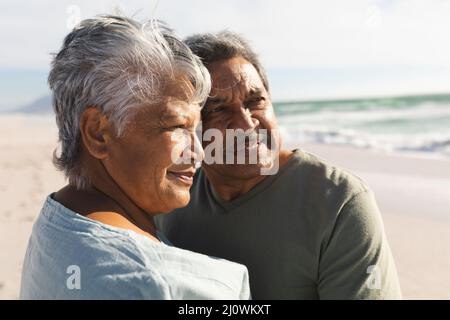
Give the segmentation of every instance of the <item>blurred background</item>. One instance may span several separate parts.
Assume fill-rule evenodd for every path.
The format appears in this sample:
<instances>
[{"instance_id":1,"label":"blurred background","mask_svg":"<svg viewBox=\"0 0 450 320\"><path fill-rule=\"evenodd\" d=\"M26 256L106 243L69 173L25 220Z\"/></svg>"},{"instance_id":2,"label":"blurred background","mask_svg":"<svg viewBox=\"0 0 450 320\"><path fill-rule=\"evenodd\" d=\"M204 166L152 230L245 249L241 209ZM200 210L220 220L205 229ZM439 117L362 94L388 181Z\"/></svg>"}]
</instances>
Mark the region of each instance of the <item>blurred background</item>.
<instances>
[{"instance_id":1,"label":"blurred background","mask_svg":"<svg viewBox=\"0 0 450 320\"><path fill-rule=\"evenodd\" d=\"M139 20L158 18L166 21L181 37L200 32L213 32L226 29L238 32L248 39L259 54L268 73L273 101L286 148L302 148L351 171L365 180L376 194L398 270L404 296L408 299L450 299L450 138L450 0L393 0L293 1L287 0L211 1L203 0L89 1L15 1L3 0L0 6L0 299L14 299L18 297L22 261L32 225L46 196L64 185L64 178L51 164L52 151L57 147L57 131L51 108L47 79L52 53L59 51L64 36L81 20L99 14L120 12Z\"/></svg>"}]
</instances>

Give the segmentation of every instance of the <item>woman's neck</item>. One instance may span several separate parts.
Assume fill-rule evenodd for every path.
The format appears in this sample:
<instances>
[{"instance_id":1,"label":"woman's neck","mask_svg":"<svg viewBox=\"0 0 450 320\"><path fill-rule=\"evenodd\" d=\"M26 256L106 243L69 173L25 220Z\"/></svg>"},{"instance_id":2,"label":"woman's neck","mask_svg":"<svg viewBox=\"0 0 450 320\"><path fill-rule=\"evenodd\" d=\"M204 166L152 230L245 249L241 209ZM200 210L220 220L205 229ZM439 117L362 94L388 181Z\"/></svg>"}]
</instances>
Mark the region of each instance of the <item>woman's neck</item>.
<instances>
[{"instance_id":1,"label":"woman's neck","mask_svg":"<svg viewBox=\"0 0 450 320\"><path fill-rule=\"evenodd\" d=\"M97 186L88 187L87 189L79 190L74 186L68 185L54 194L54 199L70 209L88 218L122 229L131 230L149 237L153 240L158 241L156 235L156 228L153 221L153 217L146 213L131 202L126 195L118 196L113 190L103 190Z\"/></svg>"}]
</instances>

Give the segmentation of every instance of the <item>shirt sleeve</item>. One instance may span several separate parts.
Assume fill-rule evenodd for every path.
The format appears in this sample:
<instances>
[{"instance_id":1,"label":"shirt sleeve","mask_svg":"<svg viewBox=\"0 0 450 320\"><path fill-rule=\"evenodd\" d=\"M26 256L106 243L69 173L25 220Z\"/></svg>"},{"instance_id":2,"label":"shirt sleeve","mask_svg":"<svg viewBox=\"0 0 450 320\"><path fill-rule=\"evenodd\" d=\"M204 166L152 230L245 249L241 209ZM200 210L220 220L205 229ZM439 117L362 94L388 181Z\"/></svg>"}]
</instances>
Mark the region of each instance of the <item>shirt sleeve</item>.
<instances>
[{"instance_id":1,"label":"shirt sleeve","mask_svg":"<svg viewBox=\"0 0 450 320\"><path fill-rule=\"evenodd\" d=\"M141 271L119 274L104 275L90 282L88 286L90 287L87 292L96 299L100 298L110 300L168 300L172 299L169 288L159 275L149 270L145 271ZM92 297L86 296L83 298L90 298Z\"/></svg>"},{"instance_id":2,"label":"shirt sleeve","mask_svg":"<svg viewBox=\"0 0 450 320\"><path fill-rule=\"evenodd\" d=\"M318 292L320 299L401 299L401 293L395 265L384 231L382 219L373 194L370 190L358 192L344 204L339 212L329 235L322 245L319 263Z\"/></svg>"}]
</instances>

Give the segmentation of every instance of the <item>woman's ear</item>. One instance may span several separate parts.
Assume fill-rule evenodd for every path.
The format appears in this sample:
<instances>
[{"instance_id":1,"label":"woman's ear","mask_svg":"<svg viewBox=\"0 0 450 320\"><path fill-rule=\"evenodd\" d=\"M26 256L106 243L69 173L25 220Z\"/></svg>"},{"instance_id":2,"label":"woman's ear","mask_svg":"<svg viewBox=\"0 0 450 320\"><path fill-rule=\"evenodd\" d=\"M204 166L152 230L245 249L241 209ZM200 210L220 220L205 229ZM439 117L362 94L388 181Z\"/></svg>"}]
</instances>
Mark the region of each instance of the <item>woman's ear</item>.
<instances>
[{"instance_id":1,"label":"woman's ear","mask_svg":"<svg viewBox=\"0 0 450 320\"><path fill-rule=\"evenodd\" d=\"M82 140L86 149L94 158L101 159L105 159L108 157L109 149L109 143L111 142L110 135L110 129L109 122L106 116L96 107L87 107L82 114L80 118L80 129Z\"/></svg>"}]
</instances>

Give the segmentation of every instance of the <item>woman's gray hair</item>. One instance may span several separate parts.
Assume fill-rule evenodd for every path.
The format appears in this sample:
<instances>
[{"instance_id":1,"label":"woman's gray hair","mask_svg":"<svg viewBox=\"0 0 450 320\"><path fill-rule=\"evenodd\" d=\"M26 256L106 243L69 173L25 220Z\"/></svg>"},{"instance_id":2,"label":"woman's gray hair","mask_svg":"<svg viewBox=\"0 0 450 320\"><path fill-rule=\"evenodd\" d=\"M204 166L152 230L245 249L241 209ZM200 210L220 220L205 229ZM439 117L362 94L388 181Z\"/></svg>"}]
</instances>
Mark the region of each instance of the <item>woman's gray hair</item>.
<instances>
[{"instance_id":1,"label":"woman's gray hair","mask_svg":"<svg viewBox=\"0 0 450 320\"><path fill-rule=\"evenodd\" d=\"M253 65L257 71L267 92L270 92L268 80L266 72L261 63L257 54L253 50L247 40L238 34L230 31L223 31L216 33L209 33L197 34L187 37L184 41L196 55L200 57L205 66L217 61L230 59L236 57L241 56Z\"/></svg>"},{"instance_id":2,"label":"woman's gray hair","mask_svg":"<svg viewBox=\"0 0 450 320\"><path fill-rule=\"evenodd\" d=\"M80 116L87 107L97 107L112 121L117 130L117 135L120 136L131 119L134 110L143 105L151 105L161 102L168 87L176 76L184 77L193 86L192 98L190 102L202 105L210 92L210 81L209 74L201 62L184 43L180 41L164 23L154 20L142 23L120 16L103 15L90 19L83 20L65 39L61 50L54 56L48 81L53 97L52 101L58 127L61 146L60 156L54 155L54 162L58 169L63 171L71 184L81 189L90 185L89 178L85 173L80 161L81 136L79 126Z\"/></svg>"}]
</instances>

